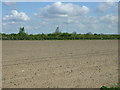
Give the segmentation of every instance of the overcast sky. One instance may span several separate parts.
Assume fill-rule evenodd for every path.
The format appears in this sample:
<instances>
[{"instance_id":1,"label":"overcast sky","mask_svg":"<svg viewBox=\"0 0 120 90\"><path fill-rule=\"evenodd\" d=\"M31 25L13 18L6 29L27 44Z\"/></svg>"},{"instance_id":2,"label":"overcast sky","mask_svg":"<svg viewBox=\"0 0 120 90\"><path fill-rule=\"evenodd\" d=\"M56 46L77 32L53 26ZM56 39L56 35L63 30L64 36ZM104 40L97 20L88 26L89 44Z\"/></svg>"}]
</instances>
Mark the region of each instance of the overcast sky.
<instances>
[{"instance_id":1,"label":"overcast sky","mask_svg":"<svg viewBox=\"0 0 120 90\"><path fill-rule=\"evenodd\" d=\"M23 26L25 27L25 31L30 34L45 33L50 33L54 32L58 24L59 26L61 31L64 32L68 32L70 33L76 31L74 32L81 33L85 33L89 32L96 33L113 34L117 34L118 32L118 7L117 3L113 2L7 2L5 3L6 2L2 3L2 32L5 33L18 33L20 27Z\"/></svg>"}]
</instances>

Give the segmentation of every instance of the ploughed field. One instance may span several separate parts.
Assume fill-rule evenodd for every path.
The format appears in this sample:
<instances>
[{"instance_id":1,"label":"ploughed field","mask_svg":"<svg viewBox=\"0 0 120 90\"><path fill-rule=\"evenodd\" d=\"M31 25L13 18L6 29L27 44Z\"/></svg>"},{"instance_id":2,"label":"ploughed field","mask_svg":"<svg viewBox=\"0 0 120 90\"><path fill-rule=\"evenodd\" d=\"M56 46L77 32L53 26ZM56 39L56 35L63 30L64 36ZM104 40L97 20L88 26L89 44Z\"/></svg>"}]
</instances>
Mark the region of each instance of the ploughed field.
<instances>
[{"instance_id":1,"label":"ploughed field","mask_svg":"<svg viewBox=\"0 0 120 90\"><path fill-rule=\"evenodd\" d=\"M111 86L118 83L118 41L116 40L48 40L44 41L2 41L2 72L2 82L3 88L98 88L104 85L107 86Z\"/></svg>"}]
</instances>

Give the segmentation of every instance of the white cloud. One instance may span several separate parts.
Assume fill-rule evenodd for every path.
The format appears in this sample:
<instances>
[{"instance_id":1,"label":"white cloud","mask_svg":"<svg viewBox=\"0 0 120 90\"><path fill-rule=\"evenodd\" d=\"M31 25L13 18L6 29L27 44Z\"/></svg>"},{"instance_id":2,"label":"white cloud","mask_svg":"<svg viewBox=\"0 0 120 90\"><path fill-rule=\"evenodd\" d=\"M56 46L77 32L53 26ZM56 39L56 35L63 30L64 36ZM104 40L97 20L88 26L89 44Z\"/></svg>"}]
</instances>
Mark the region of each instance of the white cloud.
<instances>
[{"instance_id":1,"label":"white cloud","mask_svg":"<svg viewBox=\"0 0 120 90\"><path fill-rule=\"evenodd\" d=\"M56 25L59 25L62 32L71 32L75 31L79 33L85 33L89 32L96 33L116 33L117 31L117 22L118 18L116 12L114 14L110 12L111 13L105 13L102 15L93 15L87 14L91 10L86 6L82 6L76 5L72 3L65 3L57 2L51 5L46 6L42 8L40 13L34 13L34 17L31 17L31 20L27 22L22 22L25 21L26 21L30 19L24 12L24 14L20 14L23 12L19 12L15 10L11 11L11 14L7 15L3 18L3 25L5 25L7 24L7 28L6 26L3 26L4 30L4 31L13 32L17 32L15 31L9 31L10 29L10 27L16 27L16 31L17 29L18 31L20 26L25 26L25 28L26 32L31 33L52 33L56 29ZM101 4L101 8L105 10L102 11L106 10L106 8L108 8L104 2L105 6L104 5L102 6ZM20 22L22 23L15 23L17 22L21 21ZM40 16L39 18L35 16Z\"/></svg>"},{"instance_id":2,"label":"white cloud","mask_svg":"<svg viewBox=\"0 0 120 90\"><path fill-rule=\"evenodd\" d=\"M119 18L115 15L109 14L102 16L83 16L73 17L61 18L51 19L51 18L43 20L39 25L46 26L43 30L47 30L47 26L49 27L53 26L55 27L58 23L59 27L60 25L61 31L65 31L66 30L68 32L77 31L75 32L82 33L90 32L95 33L113 33L117 31L117 18ZM49 30L51 30L50 28ZM52 30L54 30L53 28Z\"/></svg>"},{"instance_id":3,"label":"white cloud","mask_svg":"<svg viewBox=\"0 0 120 90\"><path fill-rule=\"evenodd\" d=\"M17 2L3 2L4 4L10 6L8 5L12 5L16 3Z\"/></svg>"},{"instance_id":4,"label":"white cloud","mask_svg":"<svg viewBox=\"0 0 120 90\"><path fill-rule=\"evenodd\" d=\"M103 16L100 18L100 22L101 21L105 23L111 23L115 24L113 23L117 24L118 22L118 16L108 14L108 15Z\"/></svg>"},{"instance_id":5,"label":"white cloud","mask_svg":"<svg viewBox=\"0 0 120 90\"><path fill-rule=\"evenodd\" d=\"M116 0L107 0L107 4L110 6L114 5L115 1Z\"/></svg>"},{"instance_id":6,"label":"white cloud","mask_svg":"<svg viewBox=\"0 0 120 90\"><path fill-rule=\"evenodd\" d=\"M12 23L15 22L13 23L17 22L26 21L31 19L23 12L19 12L16 10L12 10L10 15L5 15L3 18L3 22L10 22Z\"/></svg>"},{"instance_id":7,"label":"white cloud","mask_svg":"<svg viewBox=\"0 0 120 90\"><path fill-rule=\"evenodd\" d=\"M57 17L62 17L73 16L77 16L86 14L91 10L86 6L81 6L81 7L77 5L69 3L65 4L60 2L57 2L51 5L49 5L47 6L42 9L41 10L40 15L44 17L54 17L52 18Z\"/></svg>"},{"instance_id":8,"label":"white cloud","mask_svg":"<svg viewBox=\"0 0 120 90\"><path fill-rule=\"evenodd\" d=\"M107 10L112 8L115 4L115 0L107 0L107 2L103 3L98 6L98 11L101 12L105 12Z\"/></svg>"},{"instance_id":9,"label":"white cloud","mask_svg":"<svg viewBox=\"0 0 120 90\"><path fill-rule=\"evenodd\" d=\"M98 11L103 12L104 12L111 7L106 6L108 5L106 4L100 4L98 7Z\"/></svg>"}]
</instances>

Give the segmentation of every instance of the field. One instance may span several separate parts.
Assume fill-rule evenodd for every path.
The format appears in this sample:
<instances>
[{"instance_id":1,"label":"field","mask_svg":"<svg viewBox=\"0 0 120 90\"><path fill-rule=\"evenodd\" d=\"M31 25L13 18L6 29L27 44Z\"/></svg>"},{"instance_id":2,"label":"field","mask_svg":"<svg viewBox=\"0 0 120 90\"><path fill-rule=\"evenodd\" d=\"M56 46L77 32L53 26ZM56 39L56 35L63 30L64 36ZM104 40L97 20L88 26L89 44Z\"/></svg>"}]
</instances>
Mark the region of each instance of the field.
<instances>
[{"instance_id":1,"label":"field","mask_svg":"<svg viewBox=\"0 0 120 90\"><path fill-rule=\"evenodd\" d=\"M3 41L2 44L2 61L2 80L3 88L98 88L104 85L107 86L111 86L117 83L118 83L118 41L116 40L58 40L34 41L30 40L32 41Z\"/></svg>"}]
</instances>

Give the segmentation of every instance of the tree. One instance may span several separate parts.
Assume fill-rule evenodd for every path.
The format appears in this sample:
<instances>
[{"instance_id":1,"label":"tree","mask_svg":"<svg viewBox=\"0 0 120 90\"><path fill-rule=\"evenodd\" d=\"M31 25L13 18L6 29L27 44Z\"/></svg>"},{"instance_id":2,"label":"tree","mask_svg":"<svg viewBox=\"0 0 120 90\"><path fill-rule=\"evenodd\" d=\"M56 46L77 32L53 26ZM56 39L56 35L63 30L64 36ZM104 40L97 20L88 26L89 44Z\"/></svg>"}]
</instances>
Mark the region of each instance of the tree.
<instances>
[{"instance_id":1,"label":"tree","mask_svg":"<svg viewBox=\"0 0 120 90\"><path fill-rule=\"evenodd\" d=\"M74 31L74 32L71 33L74 35L78 34Z\"/></svg>"},{"instance_id":2,"label":"tree","mask_svg":"<svg viewBox=\"0 0 120 90\"><path fill-rule=\"evenodd\" d=\"M94 35L97 35L97 33L94 33Z\"/></svg>"},{"instance_id":3,"label":"tree","mask_svg":"<svg viewBox=\"0 0 120 90\"><path fill-rule=\"evenodd\" d=\"M77 34L75 31L71 33L71 39L75 39Z\"/></svg>"},{"instance_id":4,"label":"tree","mask_svg":"<svg viewBox=\"0 0 120 90\"><path fill-rule=\"evenodd\" d=\"M24 28L25 27L20 27L19 33L18 33L20 41L21 40L25 40L28 36L27 32L26 34Z\"/></svg>"},{"instance_id":5,"label":"tree","mask_svg":"<svg viewBox=\"0 0 120 90\"><path fill-rule=\"evenodd\" d=\"M58 25L54 33L55 34L60 34L61 33Z\"/></svg>"},{"instance_id":6,"label":"tree","mask_svg":"<svg viewBox=\"0 0 120 90\"><path fill-rule=\"evenodd\" d=\"M93 35L92 34L91 32L89 32L85 34L89 35Z\"/></svg>"},{"instance_id":7,"label":"tree","mask_svg":"<svg viewBox=\"0 0 120 90\"><path fill-rule=\"evenodd\" d=\"M25 32L24 27L20 27L19 34L25 34Z\"/></svg>"},{"instance_id":8,"label":"tree","mask_svg":"<svg viewBox=\"0 0 120 90\"><path fill-rule=\"evenodd\" d=\"M105 35L102 33L100 33L100 35Z\"/></svg>"}]
</instances>

